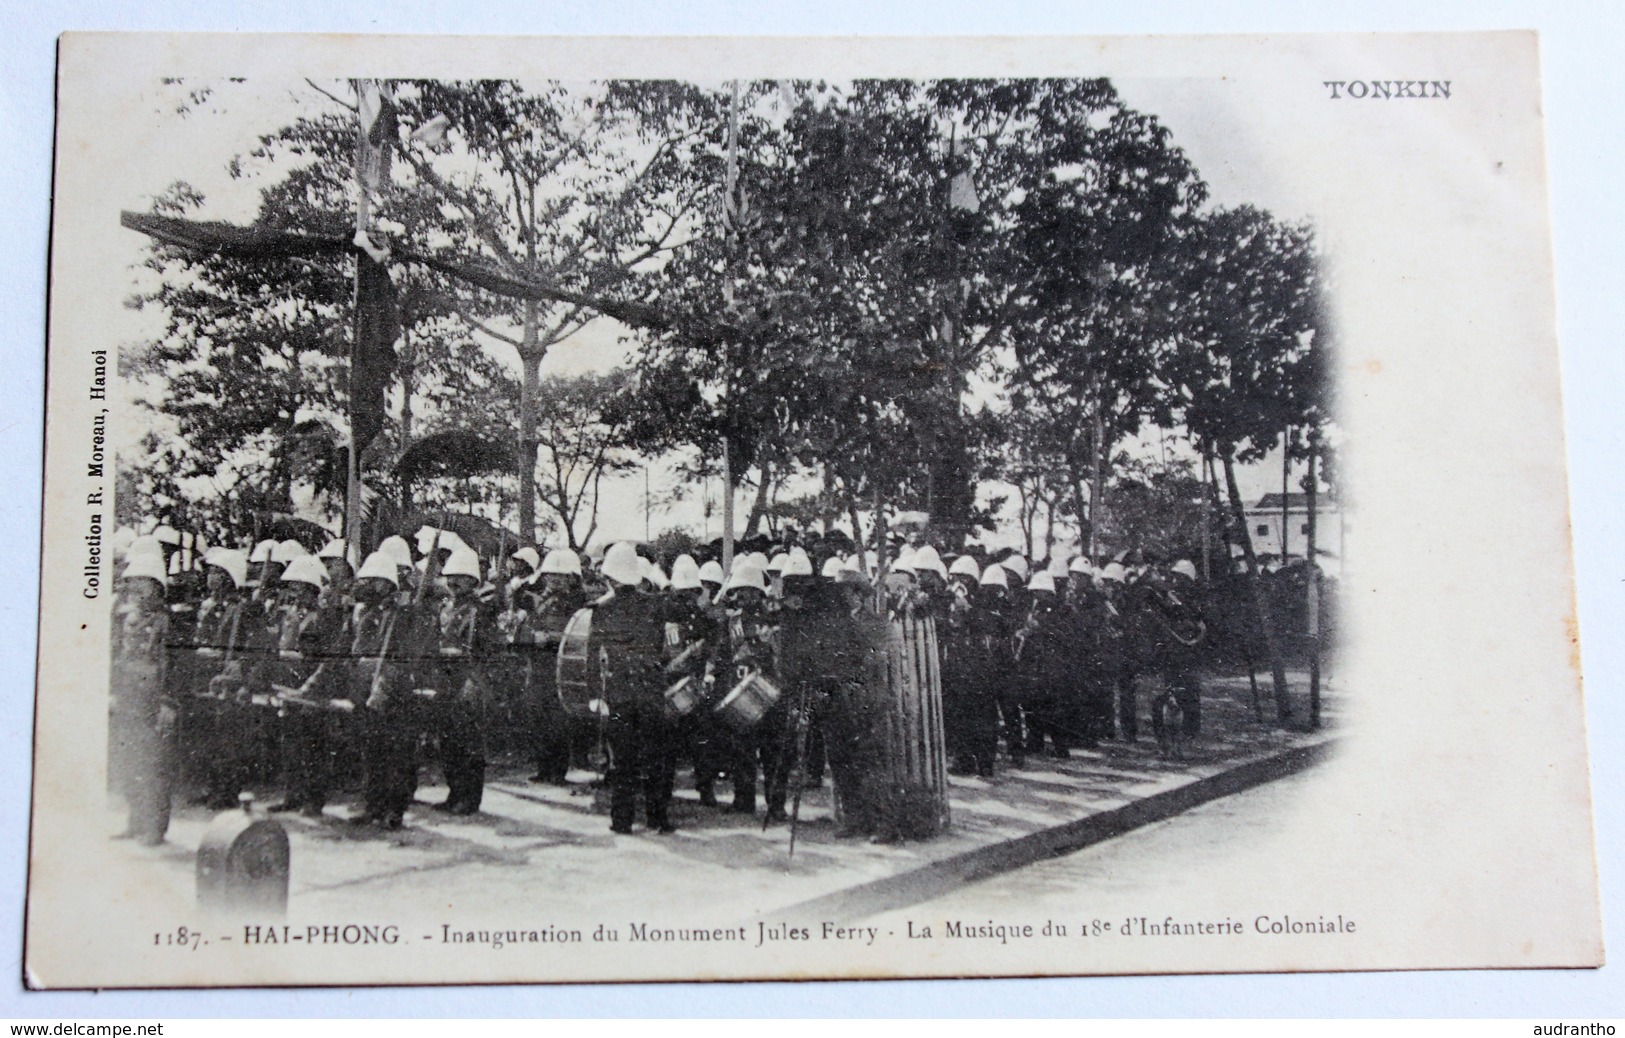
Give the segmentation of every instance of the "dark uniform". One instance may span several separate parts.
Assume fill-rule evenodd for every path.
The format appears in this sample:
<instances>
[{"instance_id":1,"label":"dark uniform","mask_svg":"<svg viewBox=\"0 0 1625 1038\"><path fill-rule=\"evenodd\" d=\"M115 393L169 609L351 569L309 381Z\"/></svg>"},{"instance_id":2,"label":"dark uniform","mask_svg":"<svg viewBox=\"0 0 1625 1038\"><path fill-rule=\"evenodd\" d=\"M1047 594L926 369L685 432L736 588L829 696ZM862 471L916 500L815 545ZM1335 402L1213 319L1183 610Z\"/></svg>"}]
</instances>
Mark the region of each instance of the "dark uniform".
<instances>
[{"instance_id":1,"label":"dark uniform","mask_svg":"<svg viewBox=\"0 0 1625 1038\"><path fill-rule=\"evenodd\" d=\"M984 777L992 777L1002 715L1005 719L1006 732L1019 731L1019 719L1014 715L1013 695L1007 689L1013 682L1012 625L1007 602L996 589L979 588L969 613L968 628L974 694L967 734L968 750L975 772ZM1019 762L1022 748L1019 737L1012 747Z\"/></svg>"},{"instance_id":2,"label":"dark uniform","mask_svg":"<svg viewBox=\"0 0 1625 1038\"><path fill-rule=\"evenodd\" d=\"M545 578L533 587L526 629L516 641L516 652L524 656L528 688L526 699L530 712L530 724L536 768L533 780L563 785L572 762L572 748L579 725L564 709L559 699L557 683L557 656L562 635L571 617L588 604L586 594L578 584L556 590L546 587Z\"/></svg>"},{"instance_id":3,"label":"dark uniform","mask_svg":"<svg viewBox=\"0 0 1625 1038\"><path fill-rule=\"evenodd\" d=\"M618 833L630 833L635 818L638 792L642 790L646 822L652 830L672 832L669 811L675 773L675 739L664 709L662 677L664 632L660 601L629 586L619 586L594 605L592 636L599 646L604 694L609 713L606 733L610 750L611 828Z\"/></svg>"},{"instance_id":4,"label":"dark uniform","mask_svg":"<svg viewBox=\"0 0 1625 1038\"><path fill-rule=\"evenodd\" d=\"M1071 642L1071 610L1052 595L1035 594L1019 638L1018 676L1025 688L1025 711L1027 722L1027 751L1043 754L1047 738L1054 756L1065 757L1077 745L1093 746L1093 741L1081 729L1076 697L1071 686L1076 674L1073 664L1075 647Z\"/></svg>"},{"instance_id":5,"label":"dark uniform","mask_svg":"<svg viewBox=\"0 0 1625 1038\"><path fill-rule=\"evenodd\" d=\"M733 750L729 757L733 791L733 811L754 813L759 765L769 817L784 818L789 762L785 744L790 707L782 694L749 732L732 732ZM728 664L719 677L719 695L725 695L753 670L783 689L779 663L778 627L779 611L770 600L727 608Z\"/></svg>"},{"instance_id":6,"label":"dark uniform","mask_svg":"<svg viewBox=\"0 0 1625 1038\"><path fill-rule=\"evenodd\" d=\"M233 808L249 777L249 753L244 716L252 708L248 701L247 683L266 624L257 604L237 590L224 590L200 603L186 673L177 684L181 690L180 743L188 771L201 783L200 801L215 809Z\"/></svg>"},{"instance_id":7,"label":"dark uniform","mask_svg":"<svg viewBox=\"0 0 1625 1038\"><path fill-rule=\"evenodd\" d=\"M483 795L487 757L486 740L490 690L484 665L496 648L497 640L491 610L472 593L441 601L436 618L438 624L434 658L425 661L417 680L419 687L434 689L436 693L430 711L439 745L441 764L449 789L444 809L456 814L473 814L479 810Z\"/></svg>"},{"instance_id":8,"label":"dark uniform","mask_svg":"<svg viewBox=\"0 0 1625 1038\"><path fill-rule=\"evenodd\" d=\"M1183 736L1193 737L1199 734L1201 726L1201 685L1198 669L1206 633L1206 627L1196 585L1182 580L1177 586L1148 590L1146 612L1147 637L1154 650L1156 663L1166 686L1180 706L1183 717ZM1155 711L1152 719L1156 734L1161 735L1162 719Z\"/></svg>"},{"instance_id":9,"label":"dark uniform","mask_svg":"<svg viewBox=\"0 0 1625 1038\"><path fill-rule=\"evenodd\" d=\"M439 637L431 617L425 625L419 607L390 598L380 603L362 603L355 607L347 633L350 643L348 693L352 702L361 706L365 765L364 812L360 820L373 821L392 829L400 827L417 785L415 752L420 720L416 700L414 667L420 652L435 653Z\"/></svg>"},{"instance_id":10,"label":"dark uniform","mask_svg":"<svg viewBox=\"0 0 1625 1038\"><path fill-rule=\"evenodd\" d=\"M1127 741L1135 739L1135 721L1132 707L1114 726L1113 718L1114 698L1117 694L1117 646L1113 627L1114 613L1106 594L1093 586L1086 576L1079 575L1067 595L1066 620L1069 645L1066 650L1070 663L1074 717L1085 746L1093 745L1102 739L1111 739L1120 730Z\"/></svg>"},{"instance_id":11,"label":"dark uniform","mask_svg":"<svg viewBox=\"0 0 1625 1038\"><path fill-rule=\"evenodd\" d=\"M292 692L303 702L284 701L280 708L283 765L285 771L286 797L274 810L301 810L313 816L320 815L332 792L338 751L344 734L338 714L327 705L339 683L331 675L333 668L325 665L344 645L343 614L334 609L286 602L274 613L274 640L255 671L251 687L256 695L268 698Z\"/></svg>"},{"instance_id":12,"label":"dark uniform","mask_svg":"<svg viewBox=\"0 0 1625 1038\"><path fill-rule=\"evenodd\" d=\"M697 590L673 590L664 603L664 654L666 665L662 680L668 686L684 679L702 683L724 625L721 611L701 603ZM677 749L686 753L693 765L696 790L702 805L716 807L715 782L727 764L720 751L724 738L712 713L709 702L702 702L676 722Z\"/></svg>"},{"instance_id":13,"label":"dark uniform","mask_svg":"<svg viewBox=\"0 0 1625 1038\"><path fill-rule=\"evenodd\" d=\"M937 623L938 628L944 701L945 737L948 751L954 759L953 773L963 775L981 774L977 758L984 748L979 741L979 733L987 724L984 714L992 707L996 727L996 710L981 684L979 647L973 636L973 591L956 582L948 592L950 599ZM989 755L985 774L991 774L991 759Z\"/></svg>"},{"instance_id":14,"label":"dark uniform","mask_svg":"<svg viewBox=\"0 0 1625 1038\"><path fill-rule=\"evenodd\" d=\"M1123 741L1132 742L1137 739L1139 708L1137 683L1143 666L1142 632L1144 619L1141 598L1137 589L1121 583L1107 581L1102 589L1104 626L1102 633L1104 686L1115 694L1118 732ZM1104 697L1099 713L1109 715L1111 695Z\"/></svg>"},{"instance_id":15,"label":"dark uniform","mask_svg":"<svg viewBox=\"0 0 1625 1038\"><path fill-rule=\"evenodd\" d=\"M167 681L168 618L161 596L148 600L136 594L121 594L113 610L109 729L109 775L115 790L122 793L130 810L125 835L147 845L162 844L170 819L173 772L173 743L175 707Z\"/></svg>"}]
</instances>

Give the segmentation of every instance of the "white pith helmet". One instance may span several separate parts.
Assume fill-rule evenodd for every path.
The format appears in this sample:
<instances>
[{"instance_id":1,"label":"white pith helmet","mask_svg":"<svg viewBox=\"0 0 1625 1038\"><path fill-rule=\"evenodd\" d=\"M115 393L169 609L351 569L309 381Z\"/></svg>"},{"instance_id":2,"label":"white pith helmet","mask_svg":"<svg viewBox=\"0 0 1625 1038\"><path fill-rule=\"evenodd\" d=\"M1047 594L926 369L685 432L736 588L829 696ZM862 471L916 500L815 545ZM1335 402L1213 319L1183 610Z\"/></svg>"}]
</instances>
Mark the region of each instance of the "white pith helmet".
<instances>
[{"instance_id":1,"label":"white pith helmet","mask_svg":"<svg viewBox=\"0 0 1625 1038\"><path fill-rule=\"evenodd\" d=\"M204 559L205 566L218 568L230 576L235 587L241 589L248 581L248 560L244 553L229 549L217 548L209 550Z\"/></svg>"},{"instance_id":2,"label":"white pith helmet","mask_svg":"<svg viewBox=\"0 0 1625 1038\"><path fill-rule=\"evenodd\" d=\"M1054 593L1056 589L1054 579L1048 571L1040 571L1032 576L1028 583L1028 589L1035 592L1042 591Z\"/></svg>"},{"instance_id":3,"label":"white pith helmet","mask_svg":"<svg viewBox=\"0 0 1625 1038\"><path fill-rule=\"evenodd\" d=\"M267 539L259 542L255 545L248 559L250 563L259 564L272 561L273 552L278 546L276 541Z\"/></svg>"},{"instance_id":4,"label":"white pith helmet","mask_svg":"<svg viewBox=\"0 0 1625 1038\"><path fill-rule=\"evenodd\" d=\"M1193 581L1197 579L1197 570L1193 562L1187 559L1181 559L1175 563L1172 569L1173 573L1183 575Z\"/></svg>"},{"instance_id":5,"label":"white pith helmet","mask_svg":"<svg viewBox=\"0 0 1625 1038\"><path fill-rule=\"evenodd\" d=\"M308 551L299 541L288 539L278 543L271 549L270 561L286 565L291 564L294 560L309 555Z\"/></svg>"},{"instance_id":6,"label":"white pith helmet","mask_svg":"<svg viewBox=\"0 0 1625 1038\"><path fill-rule=\"evenodd\" d=\"M1072 559L1068 566L1069 572L1077 574L1091 575L1095 572L1092 564L1086 556L1080 555Z\"/></svg>"},{"instance_id":7,"label":"white pith helmet","mask_svg":"<svg viewBox=\"0 0 1625 1038\"><path fill-rule=\"evenodd\" d=\"M724 572L719 561L711 560L699 567L698 577L701 582L719 585L723 584L725 580Z\"/></svg>"},{"instance_id":8,"label":"white pith helmet","mask_svg":"<svg viewBox=\"0 0 1625 1038\"><path fill-rule=\"evenodd\" d=\"M990 564L981 574L979 581L981 586L996 586L1008 589L1009 582L1004 568L998 564Z\"/></svg>"},{"instance_id":9,"label":"white pith helmet","mask_svg":"<svg viewBox=\"0 0 1625 1038\"><path fill-rule=\"evenodd\" d=\"M557 548L549 551L547 555L540 565L540 573L545 574L568 575L581 576L582 568L580 558L575 552L565 548Z\"/></svg>"},{"instance_id":10,"label":"white pith helmet","mask_svg":"<svg viewBox=\"0 0 1625 1038\"><path fill-rule=\"evenodd\" d=\"M454 550L442 568L442 575L446 577L459 576L470 577L477 581L481 578L481 568L479 556L470 549L463 547Z\"/></svg>"},{"instance_id":11,"label":"white pith helmet","mask_svg":"<svg viewBox=\"0 0 1625 1038\"><path fill-rule=\"evenodd\" d=\"M678 556L673 562L670 580L671 586L674 590L686 591L699 589L701 585L701 568L691 555L685 553Z\"/></svg>"},{"instance_id":12,"label":"white pith helmet","mask_svg":"<svg viewBox=\"0 0 1625 1038\"><path fill-rule=\"evenodd\" d=\"M320 590L326 586L328 575L321 560L308 554L295 559L289 563L281 578L282 583L306 583Z\"/></svg>"},{"instance_id":13,"label":"white pith helmet","mask_svg":"<svg viewBox=\"0 0 1625 1038\"><path fill-rule=\"evenodd\" d=\"M429 554L431 548L442 549L448 549L452 547L448 539L451 535L446 531L428 525L424 525L413 535L419 555Z\"/></svg>"},{"instance_id":14,"label":"white pith helmet","mask_svg":"<svg viewBox=\"0 0 1625 1038\"><path fill-rule=\"evenodd\" d=\"M413 564L411 550L404 538L395 535L387 538L379 544L376 554L383 554L396 568L410 568Z\"/></svg>"},{"instance_id":15,"label":"white pith helmet","mask_svg":"<svg viewBox=\"0 0 1625 1038\"><path fill-rule=\"evenodd\" d=\"M1122 583L1126 581L1127 572L1121 563L1111 562L1099 571L1099 575L1102 579Z\"/></svg>"},{"instance_id":16,"label":"white pith helmet","mask_svg":"<svg viewBox=\"0 0 1625 1038\"><path fill-rule=\"evenodd\" d=\"M394 558L380 546L380 549L367 556L357 573L357 581L371 578L383 580L395 587L399 587L398 567Z\"/></svg>"},{"instance_id":17,"label":"white pith helmet","mask_svg":"<svg viewBox=\"0 0 1625 1038\"><path fill-rule=\"evenodd\" d=\"M803 551L799 554L792 552L789 557L782 572L783 576L790 577L809 576L813 575L813 568L809 557Z\"/></svg>"},{"instance_id":18,"label":"white pith helmet","mask_svg":"<svg viewBox=\"0 0 1625 1038\"><path fill-rule=\"evenodd\" d=\"M981 569L975 557L966 553L955 558L948 571L950 575L968 576L973 580L979 581L981 576Z\"/></svg>"},{"instance_id":19,"label":"white pith helmet","mask_svg":"<svg viewBox=\"0 0 1625 1038\"><path fill-rule=\"evenodd\" d=\"M149 535L145 535L137 538L130 546L125 556L127 562L143 557L157 560L157 564L162 568L165 562L163 548L157 540Z\"/></svg>"},{"instance_id":20,"label":"white pith helmet","mask_svg":"<svg viewBox=\"0 0 1625 1038\"><path fill-rule=\"evenodd\" d=\"M160 556L145 553L140 555L133 555L120 575L123 580L142 578L155 580L162 586L167 586L167 576L165 572L165 564Z\"/></svg>"},{"instance_id":21,"label":"white pith helmet","mask_svg":"<svg viewBox=\"0 0 1625 1038\"><path fill-rule=\"evenodd\" d=\"M783 573L785 568L789 561L790 557L787 553L781 552L774 555L764 568L766 573Z\"/></svg>"},{"instance_id":22,"label":"white pith helmet","mask_svg":"<svg viewBox=\"0 0 1625 1038\"><path fill-rule=\"evenodd\" d=\"M636 586L644 577L643 561L632 545L626 542L618 542L610 546L603 559L601 569L605 577L618 584L626 586Z\"/></svg>"},{"instance_id":23,"label":"white pith helmet","mask_svg":"<svg viewBox=\"0 0 1625 1038\"><path fill-rule=\"evenodd\" d=\"M346 557L347 545L345 538L336 538L331 540L318 551L317 557L324 559L341 559Z\"/></svg>"},{"instance_id":24,"label":"white pith helmet","mask_svg":"<svg viewBox=\"0 0 1625 1038\"><path fill-rule=\"evenodd\" d=\"M753 588L766 594L767 587L763 569L752 563L748 557L734 567L723 590L724 596L740 588Z\"/></svg>"},{"instance_id":25,"label":"white pith helmet","mask_svg":"<svg viewBox=\"0 0 1625 1038\"><path fill-rule=\"evenodd\" d=\"M511 558L524 562L533 573L538 571L541 565L541 558L536 549L527 546L513 552ZM579 567L579 560L576 565Z\"/></svg>"},{"instance_id":26,"label":"white pith helmet","mask_svg":"<svg viewBox=\"0 0 1625 1038\"><path fill-rule=\"evenodd\" d=\"M664 590L670 586L670 581L659 564L645 557L640 556L643 570L643 578L657 588Z\"/></svg>"},{"instance_id":27,"label":"white pith helmet","mask_svg":"<svg viewBox=\"0 0 1625 1038\"><path fill-rule=\"evenodd\" d=\"M931 545L922 545L914 554L914 564L917 572L931 571L946 581L948 575L948 571L935 547Z\"/></svg>"},{"instance_id":28,"label":"white pith helmet","mask_svg":"<svg viewBox=\"0 0 1625 1038\"><path fill-rule=\"evenodd\" d=\"M833 579L837 577L844 565L843 561L838 557L831 557L824 562L820 572L821 577Z\"/></svg>"},{"instance_id":29,"label":"white pith helmet","mask_svg":"<svg viewBox=\"0 0 1625 1038\"><path fill-rule=\"evenodd\" d=\"M1009 573L1013 573L1023 580L1026 580L1030 573L1030 567L1026 559L1019 554L1014 554L1000 561L999 565Z\"/></svg>"}]
</instances>

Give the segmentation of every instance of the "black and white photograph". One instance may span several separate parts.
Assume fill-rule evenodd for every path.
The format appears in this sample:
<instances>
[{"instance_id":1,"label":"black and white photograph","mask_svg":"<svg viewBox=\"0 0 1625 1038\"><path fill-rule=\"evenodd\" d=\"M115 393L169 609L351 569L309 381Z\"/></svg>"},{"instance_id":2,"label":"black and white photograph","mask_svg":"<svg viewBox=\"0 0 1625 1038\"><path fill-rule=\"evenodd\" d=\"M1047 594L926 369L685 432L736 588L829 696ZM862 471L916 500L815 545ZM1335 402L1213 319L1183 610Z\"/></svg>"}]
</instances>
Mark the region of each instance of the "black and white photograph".
<instances>
[{"instance_id":1,"label":"black and white photograph","mask_svg":"<svg viewBox=\"0 0 1625 1038\"><path fill-rule=\"evenodd\" d=\"M976 976L1599 965L1602 956L1577 655L1533 38L1485 36L988 41L446 40L70 35L62 41L52 268L44 575L25 971L32 987L147 987ZM1491 452L1521 496L1451 460ZM1412 191L1377 182L1404 155ZM1496 751L1511 731L1535 751L1510 761ZM1476 555L1498 554L1492 604Z\"/></svg>"}]
</instances>

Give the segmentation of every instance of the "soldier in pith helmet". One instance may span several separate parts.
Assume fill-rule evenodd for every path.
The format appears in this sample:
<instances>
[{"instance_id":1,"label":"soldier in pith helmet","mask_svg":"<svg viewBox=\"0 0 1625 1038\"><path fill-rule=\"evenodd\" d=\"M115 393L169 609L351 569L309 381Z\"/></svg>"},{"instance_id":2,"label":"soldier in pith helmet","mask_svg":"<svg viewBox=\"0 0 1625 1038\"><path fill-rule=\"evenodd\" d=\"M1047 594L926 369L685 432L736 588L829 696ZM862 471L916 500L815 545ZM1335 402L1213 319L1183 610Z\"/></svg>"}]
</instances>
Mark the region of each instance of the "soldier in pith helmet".
<instances>
[{"instance_id":1,"label":"soldier in pith helmet","mask_svg":"<svg viewBox=\"0 0 1625 1038\"><path fill-rule=\"evenodd\" d=\"M153 847L163 842L169 824L173 775L173 736L177 714L171 690L167 683L167 612L164 601L166 566L161 553L132 553L120 577L113 614L109 728L109 770L115 790L122 793L129 807L128 826L121 836Z\"/></svg>"},{"instance_id":2,"label":"soldier in pith helmet","mask_svg":"<svg viewBox=\"0 0 1625 1038\"><path fill-rule=\"evenodd\" d=\"M329 797L341 731L329 707L330 697L311 680L342 647L343 615L338 609L323 605L328 573L320 558L306 555L293 560L283 573L281 603L273 621L274 639L253 675L251 688L266 701L279 700L286 796L272 811L300 811L310 817L320 817Z\"/></svg>"},{"instance_id":3,"label":"soldier in pith helmet","mask_svg":"<svg viewBox=\"0 0 1625 1038\"><path fill-rule=\"evenodd\" d=\"M449 594L438 610L438 636L435 659L428 661L418 679L420 686L434 690L433 712L443 771L450 790L441 807L453 815L469 815L478 812L483 798L486 763L487 718L490 694L485 664L497 644L492 615L477 597L481 576L479 559L471 549L458 548L447 559L443 572Z\"/></svg>"},{"instance_id":4,"label":"soldier in pith helmet","mask_svg":"<svg viewBox=\"0 0 1625 1038\"><path fill-rule=\"evenodd\" d=\"M564 709L559 698L556 663L561 639L571 617L588 604L579 555L565 547L550 550L540 564L537 582L533 586L527 625L515 634L514 651L526 659L530 736L535 769L530 781L563 786L570 770L576 722Z\"/></svg>"},{"instance_id":5,"label":"soldier in pith helmet","mask_svg":"<svg viewBox=\"0 0 1625 1038\"><path fill-rule=\"evenodd\" d=\"M250 753L243 714L252 709L247 700L247 677L262 646L266 621L258 604L249 596L247 557L240 551L218 548L209 550L204 559L206 596L199 605L189 671L181 686L181 745L191 770L202 783L198 801L217 810L234 807L246 780Z\"/></svg>"},{"instance_id":6,"label":"soldier in pith helmet","mask_svg":"<svg viewBox=\"0 0 1625 1038\"><path fill-rule=\"evenodd\" d=\"M675 743L671 724L664 712L662 679L664 632L659 601L637 589L645 573L634 548L625 542L612 545L603 558L601 571L610 584L610 591L594 603L593 636L599 642L604 696L608 710L607 733L611 757L611 830L625 835L632 832L640 789L646 821L652 831L663 834L675 831L669 812L675 768Z\"/></svg>"},{"instance_id":7,"label":"soldier in pith helmet","mask_svg":"<svg viewBox=\"0 0 1625 1038\"><path fill-rule=\"evenodd\" d=\"M350 645L347 689L364 727L365 782L363 811L353 821L374 823L389 829L400 829L416 788L416 750L418 712L414 703L415 665L419 651L432 651L439 638L431 623L427 631L421 630L419 607L399 600L399 566L381 550L368 557L357 574L354 609L348 634Z\"/></svg>"}]
</instances>

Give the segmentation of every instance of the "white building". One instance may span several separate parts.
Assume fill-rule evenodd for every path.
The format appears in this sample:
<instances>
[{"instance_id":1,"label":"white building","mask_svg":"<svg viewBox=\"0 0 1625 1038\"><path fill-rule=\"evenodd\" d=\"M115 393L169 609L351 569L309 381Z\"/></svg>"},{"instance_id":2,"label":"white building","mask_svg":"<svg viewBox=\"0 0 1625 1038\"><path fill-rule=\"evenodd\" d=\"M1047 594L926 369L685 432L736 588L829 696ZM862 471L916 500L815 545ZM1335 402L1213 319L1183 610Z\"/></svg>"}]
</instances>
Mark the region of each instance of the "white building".
<instances>
[{"instance_id":1,"label":"white building","mask_svg":"<svg viewBox=\"0 0 1625 1038\"><path fill-rule=\"evenodd\" d=\"M1308 546L1308 495L1303 493L1290 493L1286 500L1284 537L1285 549L1283 553L1283 520L1282 497L1281 493L1268 493L1246 510L1248 531L1255 553L1264 556L1305 558ZM1346 523L1337 504L1326 495L1318 495L1316 503L1316 549L1324 567L1334 568L1341 562Z\"/></svg>"}]
</instances>

